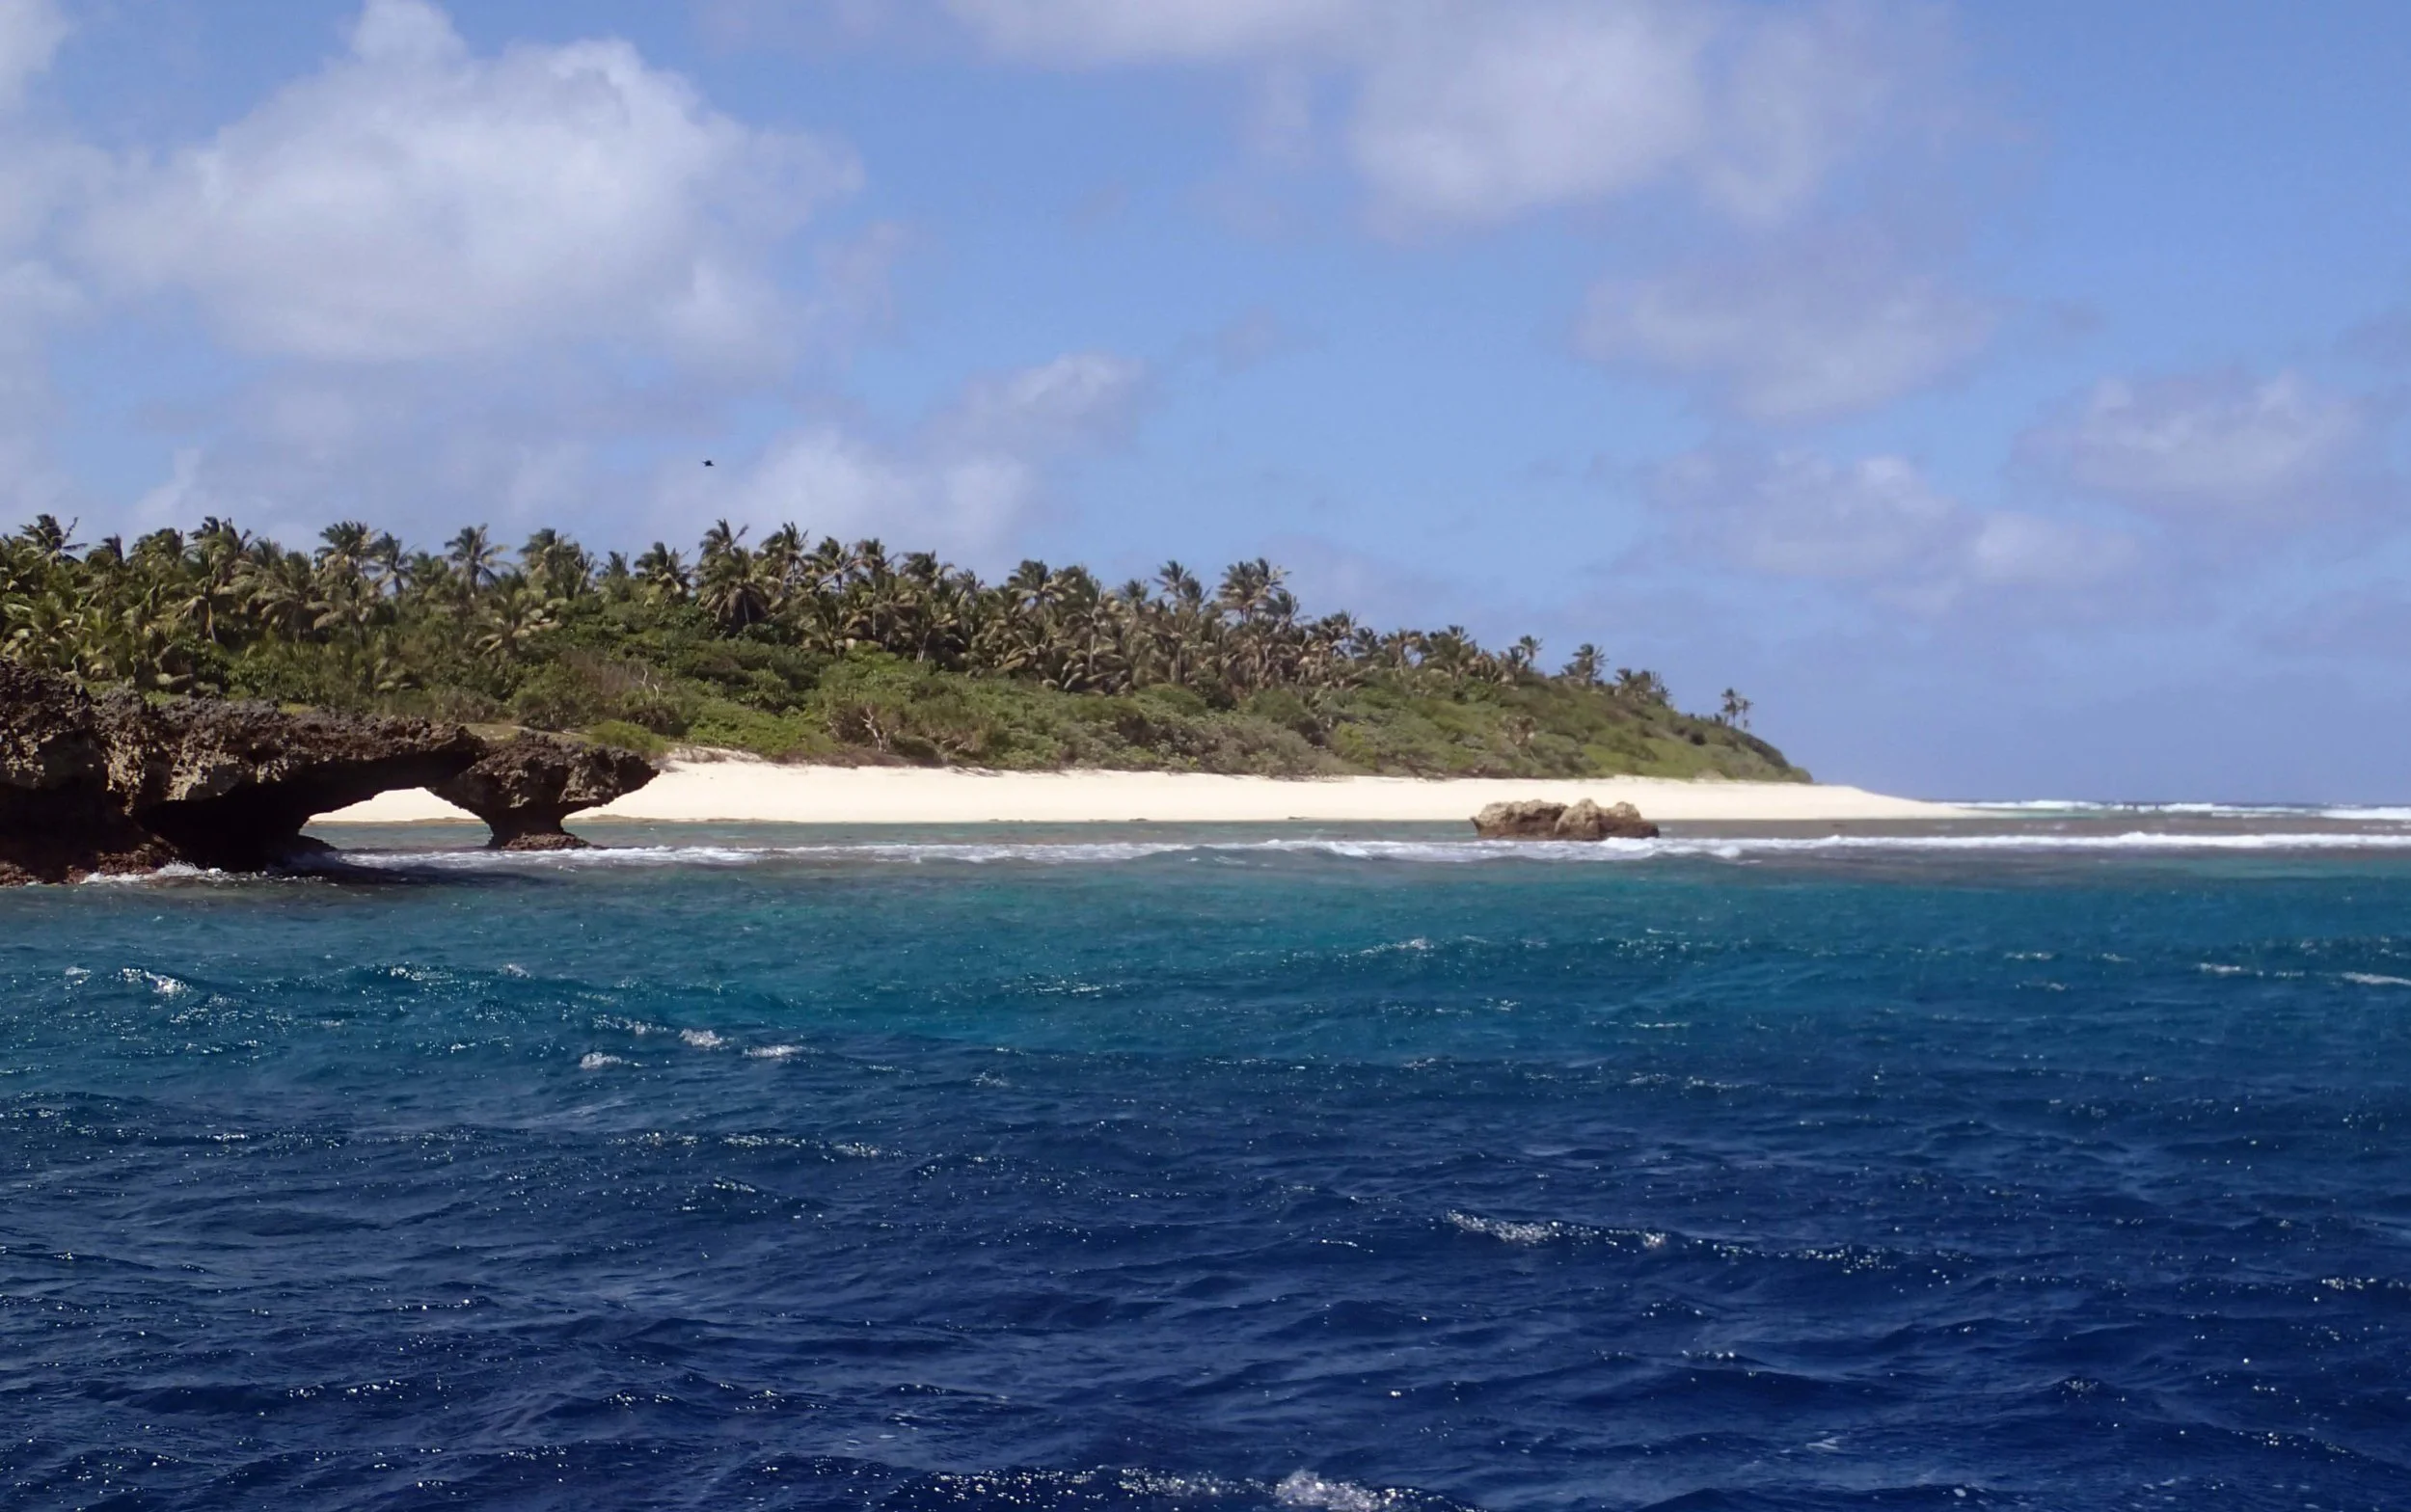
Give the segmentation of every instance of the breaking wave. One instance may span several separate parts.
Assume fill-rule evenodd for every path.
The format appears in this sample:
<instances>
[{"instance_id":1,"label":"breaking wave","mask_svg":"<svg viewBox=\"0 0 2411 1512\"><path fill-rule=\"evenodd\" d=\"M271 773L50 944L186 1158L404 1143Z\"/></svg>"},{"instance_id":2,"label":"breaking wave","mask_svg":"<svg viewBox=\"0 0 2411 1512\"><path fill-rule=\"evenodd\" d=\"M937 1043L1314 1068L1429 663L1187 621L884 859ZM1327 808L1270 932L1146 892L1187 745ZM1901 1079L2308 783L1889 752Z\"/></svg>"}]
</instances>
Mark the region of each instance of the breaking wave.
<instances>
[{"instance_id":1,"label":"breaking wave","mask_svg":"<svg viewBox=\"0 0 2411 1512\"><path fill-rule=\"evenodd\" d=\"M2333 804L2231 803L2202 801L2128 802L2067 799L2034 799L2026 800L1953 800L1953 806L1973 811L2028 816L2052 814L2221 819L2278 819L2369 823L2411 823L2411 806Z\"/></svg>"},{"instance_id":2,"label":"breaking wave","mask_svg":"<svg viewBox=\"0 0 2411 1512\"><path fill-rule=\"evenodd\" d=\"M1222 841L1100 842L836 842L801 845L627 847L547 852L452 851L348 851L334 865L339 869L514 873L627 868L752 866L774 862L1066 866L1128 863L1172 858L1241 862L1288 856L1395 863L1452 864L1525 862L1592 864L1688 858L1735 861L1786 857L2020 854L2128 855L2288 852L2411 852L2411 827L2399 830L2260 830L2244 832L2127 831L2119 833L1837 834L1819 836L1688 836L1595 842L1536 842L1314 837Z\"/></svg>"}]
</instances>

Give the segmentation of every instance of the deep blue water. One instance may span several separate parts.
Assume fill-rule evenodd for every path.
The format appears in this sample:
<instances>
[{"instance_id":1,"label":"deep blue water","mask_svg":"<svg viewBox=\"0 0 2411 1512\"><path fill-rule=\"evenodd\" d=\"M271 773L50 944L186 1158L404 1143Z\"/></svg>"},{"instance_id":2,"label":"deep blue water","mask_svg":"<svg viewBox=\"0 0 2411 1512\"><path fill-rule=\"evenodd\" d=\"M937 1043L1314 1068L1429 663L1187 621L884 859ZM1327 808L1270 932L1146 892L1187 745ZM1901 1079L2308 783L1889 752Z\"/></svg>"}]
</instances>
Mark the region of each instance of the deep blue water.
<instances>
[{"instance_id":1,"label":"deep blue water","mask_svg":"<svg viewBox=\"0 0 2411 1512\"><path fill-rule=\"evenodd\" d=\"M1456 862L1404 850L874 850L666 862L440 863L386 881L105 885L0 893L0 1503L13 1507L1313 1508L2380 1507L2411 1506L2411 854L1823 852Z\"/></svg>"}]
</instances>

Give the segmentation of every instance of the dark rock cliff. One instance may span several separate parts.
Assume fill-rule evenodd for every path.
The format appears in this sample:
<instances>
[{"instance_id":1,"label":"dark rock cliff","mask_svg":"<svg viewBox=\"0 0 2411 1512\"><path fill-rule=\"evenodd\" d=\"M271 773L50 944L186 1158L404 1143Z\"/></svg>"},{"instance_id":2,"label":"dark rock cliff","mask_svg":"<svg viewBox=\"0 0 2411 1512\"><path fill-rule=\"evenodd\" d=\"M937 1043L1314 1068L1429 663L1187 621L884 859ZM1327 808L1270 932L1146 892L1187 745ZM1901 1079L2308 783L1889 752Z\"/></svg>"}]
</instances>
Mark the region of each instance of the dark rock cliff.
<instances>
[{"instance_id":1,"label":"dark rock cliff","mask_svg":"<svg viewBox=\"0 0 2411 1512\"><path fill-rule=\"evenodd\" d=\"M119 730L126 722L121 710L106 711L75 684L0 662L0 884L71 880L90 874L151 870L176 858L169 845L131 821L112 786L112 759Z\"/></svg>"},{"instance_id":2,"label":"dark rock cliff","mask_svg":"<svg viewBox=\"0 0 2411 1512\"><path fill-rule=\"evenodd\" d=\"M658 770L637 753L540 735L524 734L490 747L486 755L459 775L434 787L436 795L472 812L490 825L492 848L509 850L575 849L584 844L563 828L563 819L578 810L603 805L652 781Z\"/></svg>"},{"instance_id":3,"label":"dark rock cliff","mask_svg":"<svg viewBox=\"0 0 2411 1512\"><path fill-rule=\"evenodd\" d=\"M184 700L148 708L138 743L139 763L119 773L120 793L129 817L195 865L230 870L259 870L313 849L300 833L311 818L397 788L431 787L460 774L483 755L485 744L464 727L414 719L313 713L287 714L266 704Z\"/></svg>"},{"instance_id":4,"label":"dark rock cliff","mask_svg":"<svg viewBox=\"0 0 2411 1512\"><path fill-rule=\"evenodd\" d=\"M397 788L439 788L488 819L498 845L565 844L560 818L637 788L654 776L654 769L637 755L543 737L523 737L491 744L459 725L406 718L282 711L261 703L183 700L153 704L126 692L95 698L70 680L0 662L0 882L64 881L97 873L144 871L176 861L223 870L271 869L320 848L301 834L311 818Z\"/></svg>"}]
</instances>

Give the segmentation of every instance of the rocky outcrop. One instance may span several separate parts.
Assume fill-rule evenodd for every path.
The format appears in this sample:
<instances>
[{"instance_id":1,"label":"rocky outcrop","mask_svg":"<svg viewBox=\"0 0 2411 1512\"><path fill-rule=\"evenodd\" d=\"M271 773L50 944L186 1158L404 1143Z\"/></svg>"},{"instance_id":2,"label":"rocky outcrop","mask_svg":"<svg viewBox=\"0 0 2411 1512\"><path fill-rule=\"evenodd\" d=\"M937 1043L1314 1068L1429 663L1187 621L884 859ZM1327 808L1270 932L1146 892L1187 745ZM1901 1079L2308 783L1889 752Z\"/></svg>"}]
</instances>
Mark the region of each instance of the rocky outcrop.
<instances>
[{"instance_id":1,"label":"rocky outcrop","mask_svg":"<svg viewBox=\"0 0 2411 1512\"><path fill-rule=\"evenodd\" d=\"M648 761L632 751L525 733L494 746L465 772L433 788L438 796L473 812L490 826L490 848L516 850L572 849L585 845L562 827L568 814L605 804L650 782L658 772Z\"/></svg>"},{"instance_id":2,"label":"rocky outcrop","mask_svg":"<svg viewBox=\"0 0 2411 1512\"><path fill-rule=\"evenodd\" d=\"M312 818L398 788L433 787L463 772L485 753L485 744L464 727L411 718L281 711L263 703L183 700L144 708L140 735L119 745L117 783L128 818L169 844L182 859L205 868L265 870L319 849L300 833Z\"/></svg>"},{"instance_id":3,"label":"rocky outcrop","mask_svg":"<svg viewBox=\"0 0 2411 1512\"><path fill-rule=\"evenodd\" d=\"M176 861L231 872L273 869L325 849L301 833L312 818L394 789L430 788L486 820L499 849L554 849L581 845L561 827L565 816L634 792L657 775L652 765L634 753L533 734L489 743L461 726L409 718L284 712L267 704L196 699L153 704L127 692L95 698L68 679L0 662L0 882L67 881L96 873L146 871Z\"/></svg>"},{"instance_id":4,"label":"rocky outcrop","mask_svg":"<svg viewBox=\"0 0 2411 1512\"><path fill-rule=\"evenodd\" d=\"M1610 839L1654 839L1661 834L1659 826L1643 818L1632 803L1620 801L1603 808L1586 797L1568 807L1557 823L1556 839L1596 841Z\"/></svg>"},{"instance_id":5,"label":"rocky outcrop","mask_svg":"<svg viewBox=\"0 0 2411 1512\"><path fill-rule=\"evenodd\" d=\"M152 870L176 858L172 849L128 818L111 781L117 729L125 723L122 710L105 710L74 683L0 661L0 885L35 881L67 882L93 874Z\"/></svg>"},{"instance_id":6,"label":"rocky outcrop","mask_svg":"<svg viewBox=\"0 0 2411 1512\"><path fill-rule=\"evenodd\" d=\"M1569 805L1538 800L1492 803L1484 807L1473 820L1478 838L1491 839L1598 841L1612 838L1648 839L1661 834L1657 825L1645 820L1630 802L1618 802L1603 808L1587 797Z\"/></svg>"},{"instance_id":7,"label":"rocky outcrop","mask_svg":"<svg viewBox=\"0 0 2411 1512\"><path fill-rule=\"evenodd\" d=\"M70 880L93 873L149 870L175 861L226 870L267 870L318 848L300 833L311 818L393 788L439 786L470 769L489 748L464 727L414 719L286 712L259 703L186 700L156 704L123 693L95 699L69 680L0 662L0 880Z\"/></svg>"}]
</instances>

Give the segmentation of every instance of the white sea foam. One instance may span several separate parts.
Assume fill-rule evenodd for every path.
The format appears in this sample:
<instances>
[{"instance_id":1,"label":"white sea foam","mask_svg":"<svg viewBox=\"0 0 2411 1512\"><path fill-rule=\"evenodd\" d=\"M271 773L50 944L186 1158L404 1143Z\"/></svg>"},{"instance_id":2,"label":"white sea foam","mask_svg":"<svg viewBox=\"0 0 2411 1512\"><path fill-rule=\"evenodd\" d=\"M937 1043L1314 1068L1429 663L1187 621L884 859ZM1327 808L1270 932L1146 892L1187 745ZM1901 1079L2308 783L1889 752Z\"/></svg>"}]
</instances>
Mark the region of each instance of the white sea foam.
<instances>
[{"instance_id":1,"label":"white sea foam","mask_svg":"<svg viewBox=\"0 0 2411 1512\"><path fill-rule=\"evenodd\" d=\"M1791 856L1865 856L1938 854L2150 854L2411 851L2411 828L2340 831L2265 829L2240 832L2127 831L2115 833L1835 834L1821 836L1673 836L1651 840L1558 842L1300 837L1238 841L1084 842L846 842L767 847L637 847L556 852L463 851L359 853L349 858L371 869L470 872L757 865L768 862L1070 866L1126 863L1168 858L1235 861L1291 855L1360 861L1449 864L1498 862L1608 864L1672 858L1746 861Z\"/></svg>"},{"instance_id":2,"label":"white sea foam","mask_svg":"<svg viewBox=\"0 0 2411 1512\"><path fill-rule=\"evenodd\" d=\"M581 1070L593 1071L629 1064L626 1058L601 1052L589 1052L582 1056L578 1064Z\"/></svg>"},{"instance_id":3,"label":"white sea foam","mask_svg":"<svg viewBox=\"0 0 2411 1512\"><path fill-rule=\"evenodd\" d=\"M95 874L85 877L78 885L91 886L139 885L162 881L196 880L231 880L230 875L221 871L201 869L185 863L176 862L150 872L111 874Z\"/></svg>"},{"instance_id":4,"label":"white sea foam","mask_svg":"<svg viewBox=\"0 0 2411 1512\"><path fill-rule=\"evenodd\" d=\"M1343 1481L1331 1480L1309 1471L1299 1470L1283 1478L1273 1489L1274 1499L1286 1506L1316 1509L1320 1512L1399 1512L1422 1503L1422 1498L1393 1490L1368 1488Z\"/></svg>"},{"instance_id":5,"label":"white sea foam","mask_svg":"<svg viewBox=\"0 0 2411 1512\"><path fill-rule=\"evenodd\" d=\"M1451 1209L1446 1216L1449 1223L1463 1231L1494 1238L1514 1245L1534 1245L1566 1236L1575 1231L1566 1226L1553 1222L1525 1222L1492 1219Z\"/></svg>"},{"instance_id":6,"label":"white sea foam","mask_svg":"<svg viewBox=\"0 0 2411 1512\"><path fill-rule=\"evenodd\" d=\"M743 1054L749 1059L779 1061L808 1053L802 1046L782 1043L747 1048Z\"/></svg>"},{"instance_id":7,"label":"white sea foam","mask_svg":"<svg viewBox=\"0 0 2411 1512\"><path fill-rule=\"evenodd\" d=\"M684 1043L696 1049L715 1049L722 1047L727 1041L718 1034L707 1029L686 1029L679 1031L679 1037Z\"/></svg>"},{"instance_id":8,"label":"white sea foam","mask_svg":"<svg viewBox=\"0 0 2411 1512\"><path fill-rule=\"evenodd\" d=\"M2373 986L2411 986L2411 979L2397 976L2358 972L2345 972L2341 974L2342 980L2358 985Z\"/></svg>"},{"instance_id":9,"label":"white sea foam","mask_svg":"<svg viewBox=\"0 0 2411 1512\"><path fill-rule=\"evenodd\" d=\"M2062 799L1958 800L1952 806L1979 812L2026 815L2046 814L2161 816L2182 818L2243 819L2270 818L2371 823L2411 824L2411 806L2392 805L2251 803L2198 801L2136 802Z\"/></svg>"}]
</instances>

